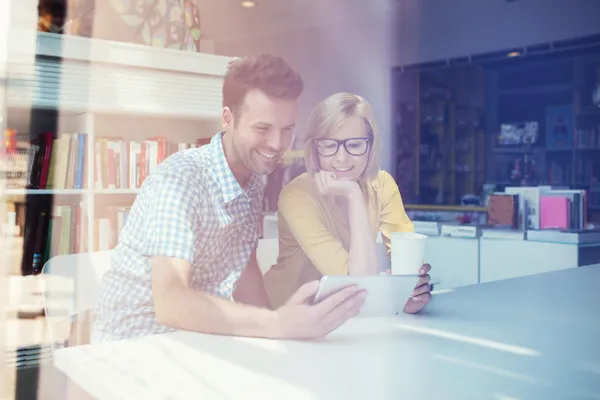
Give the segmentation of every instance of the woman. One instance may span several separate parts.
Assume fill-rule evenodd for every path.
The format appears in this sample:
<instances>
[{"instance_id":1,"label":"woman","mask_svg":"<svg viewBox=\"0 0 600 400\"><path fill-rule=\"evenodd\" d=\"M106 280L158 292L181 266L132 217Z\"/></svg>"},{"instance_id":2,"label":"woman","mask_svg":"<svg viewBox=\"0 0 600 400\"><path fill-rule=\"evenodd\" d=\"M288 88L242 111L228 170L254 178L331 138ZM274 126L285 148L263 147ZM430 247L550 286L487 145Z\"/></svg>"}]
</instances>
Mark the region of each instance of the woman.
<instances>
[{"instance_id":1,"label":"woman","mask_svg":"<svg viewBox=\"0 0 600 400\"><path fill-rule=\"evenodd\" d=\"M284 187L279 197L278 210L279 238L279 254L278 261L265 276L265 285L273 307L278 309L303 284L311 280L317 280L323 275L367 275L380 273L377 263L376 244L377 235L380 231L389 257L391 253L390 232L414 231L414 226L406 214L398 187L390 174L379 169L380 135L375 125L370 105L360 96L348 93L336 93L321 101L313 111L308 123L305 141L305 161L307 172L297 177ZM420 272L422 276L411 300L406 304L405 311L411 313L419 312L430 300L429 285L429 265L424 265Z\"/></svg>"}]
</instances>

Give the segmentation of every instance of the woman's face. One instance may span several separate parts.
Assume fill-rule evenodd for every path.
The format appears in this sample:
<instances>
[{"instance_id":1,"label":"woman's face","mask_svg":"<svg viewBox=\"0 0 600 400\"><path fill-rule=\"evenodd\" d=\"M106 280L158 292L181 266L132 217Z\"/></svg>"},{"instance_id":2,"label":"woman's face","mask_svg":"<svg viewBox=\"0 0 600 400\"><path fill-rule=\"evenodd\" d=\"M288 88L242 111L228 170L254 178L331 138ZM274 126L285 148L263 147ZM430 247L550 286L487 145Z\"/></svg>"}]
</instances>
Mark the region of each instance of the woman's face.
<instances>
[{"instance_id":1,"label":"woman's face","mask_svg":"<svg viewBox=\"0 0 600 400\"><path fill-rule=\"evenodd\" d=\"M366 125L364 119L357 117L350 117L341 125L339 129L329 136L318 139L316 143L321 170L334 173L338 179L357 181L365 171L368 163L371 143L367 133Z\"/></svg>"}]
</instances>

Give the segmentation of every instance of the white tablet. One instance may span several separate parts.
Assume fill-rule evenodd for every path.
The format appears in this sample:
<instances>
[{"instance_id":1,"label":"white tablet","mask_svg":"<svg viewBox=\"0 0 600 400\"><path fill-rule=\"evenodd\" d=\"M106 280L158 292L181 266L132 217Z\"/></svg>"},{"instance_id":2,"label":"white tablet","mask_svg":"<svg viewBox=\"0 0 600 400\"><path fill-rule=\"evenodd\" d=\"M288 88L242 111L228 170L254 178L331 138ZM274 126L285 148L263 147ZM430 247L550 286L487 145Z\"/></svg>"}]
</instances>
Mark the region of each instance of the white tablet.
<instances>
[{"instance_id":1,"label":"white tablet","mask_svg":"<svg viewBox=\"0 0 600 400\"><path fill-rule=\"evenodd\" d=\"M419 275L385 275L353 276L343 275L331 276L327 275L322 277L320 281L318 290L313 301L317 303L337 291L347 286L356 285L360 288L367 291L367 296L364 304L360 312L359 317L386 317L398 315L402 312L407 301L418 283Z\"/></svg>"}]
</instances>

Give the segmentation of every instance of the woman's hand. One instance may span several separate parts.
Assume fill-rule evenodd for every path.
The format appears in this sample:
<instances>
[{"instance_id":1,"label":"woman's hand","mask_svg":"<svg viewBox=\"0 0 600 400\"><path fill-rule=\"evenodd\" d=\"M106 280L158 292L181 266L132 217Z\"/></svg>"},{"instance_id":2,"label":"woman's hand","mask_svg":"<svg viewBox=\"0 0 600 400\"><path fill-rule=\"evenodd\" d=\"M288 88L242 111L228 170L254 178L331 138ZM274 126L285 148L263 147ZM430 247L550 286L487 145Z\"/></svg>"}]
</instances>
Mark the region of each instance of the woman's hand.
<instances>
[{"instance_id":1,"label":"woman's hand","mask_svg":"<svg viewBox=\"0 0 600 400\"><path fill-rule=\"evenodd\" d=\"M413 292L411 296L407 302L404 308L404 312L408 313L413 314L417 313L427 306L426 305L430 303L432 296L430 290L430 284L429 286L430 277L427 273L431 270L431 266L428 264L424 264L419 272L420 276L419 281Z\"/></svg>"},{"instance_id":2,"label":"woman's hand","mask_svg":"<svg viewBox=\"0 0 600 400\"><path fill-rule=\"evenodd\" d=\"M323 196L338 196L351 197L356 193L360 194L360 188L357 182L345 180L338 180L334 173L323 171L319 171L312 176L314 180L319 194Z\"/></svg>"}]
</instances>

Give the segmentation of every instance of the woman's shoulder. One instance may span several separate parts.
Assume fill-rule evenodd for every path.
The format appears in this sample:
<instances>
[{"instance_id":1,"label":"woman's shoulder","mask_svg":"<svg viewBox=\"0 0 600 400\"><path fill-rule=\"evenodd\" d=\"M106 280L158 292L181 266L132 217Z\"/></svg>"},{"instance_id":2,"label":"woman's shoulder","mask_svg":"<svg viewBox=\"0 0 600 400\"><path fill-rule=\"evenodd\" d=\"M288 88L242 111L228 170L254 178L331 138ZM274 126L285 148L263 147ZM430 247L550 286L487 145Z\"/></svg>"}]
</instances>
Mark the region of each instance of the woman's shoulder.
<instances>
[{"instance_id":1,"label":"woman's shoulder","mask_svg":"<svg viewBox=\"0 0 600 400\"><path fill-rule=\"evenodd\" d=\"M316 197L317 194L312 177L309 173L306 172L294 178L283 187L280 193L280 199L283 198L292 199L297 198L301 198L305 199L309 198Z\"/></svg>"},{"instance_id":2,"label":"woman's shoulder","mask_svg":"<svg viewBox=\"0 0 600 400\"><path fill-rule=\"evenodd\" d=\"M393 192L399 189L395 180L390 173L384 170L379 170L379 171L375 178L371 182L372 186L373 184L377 190L383 192Z\"/></svg>"}]
</instances>

